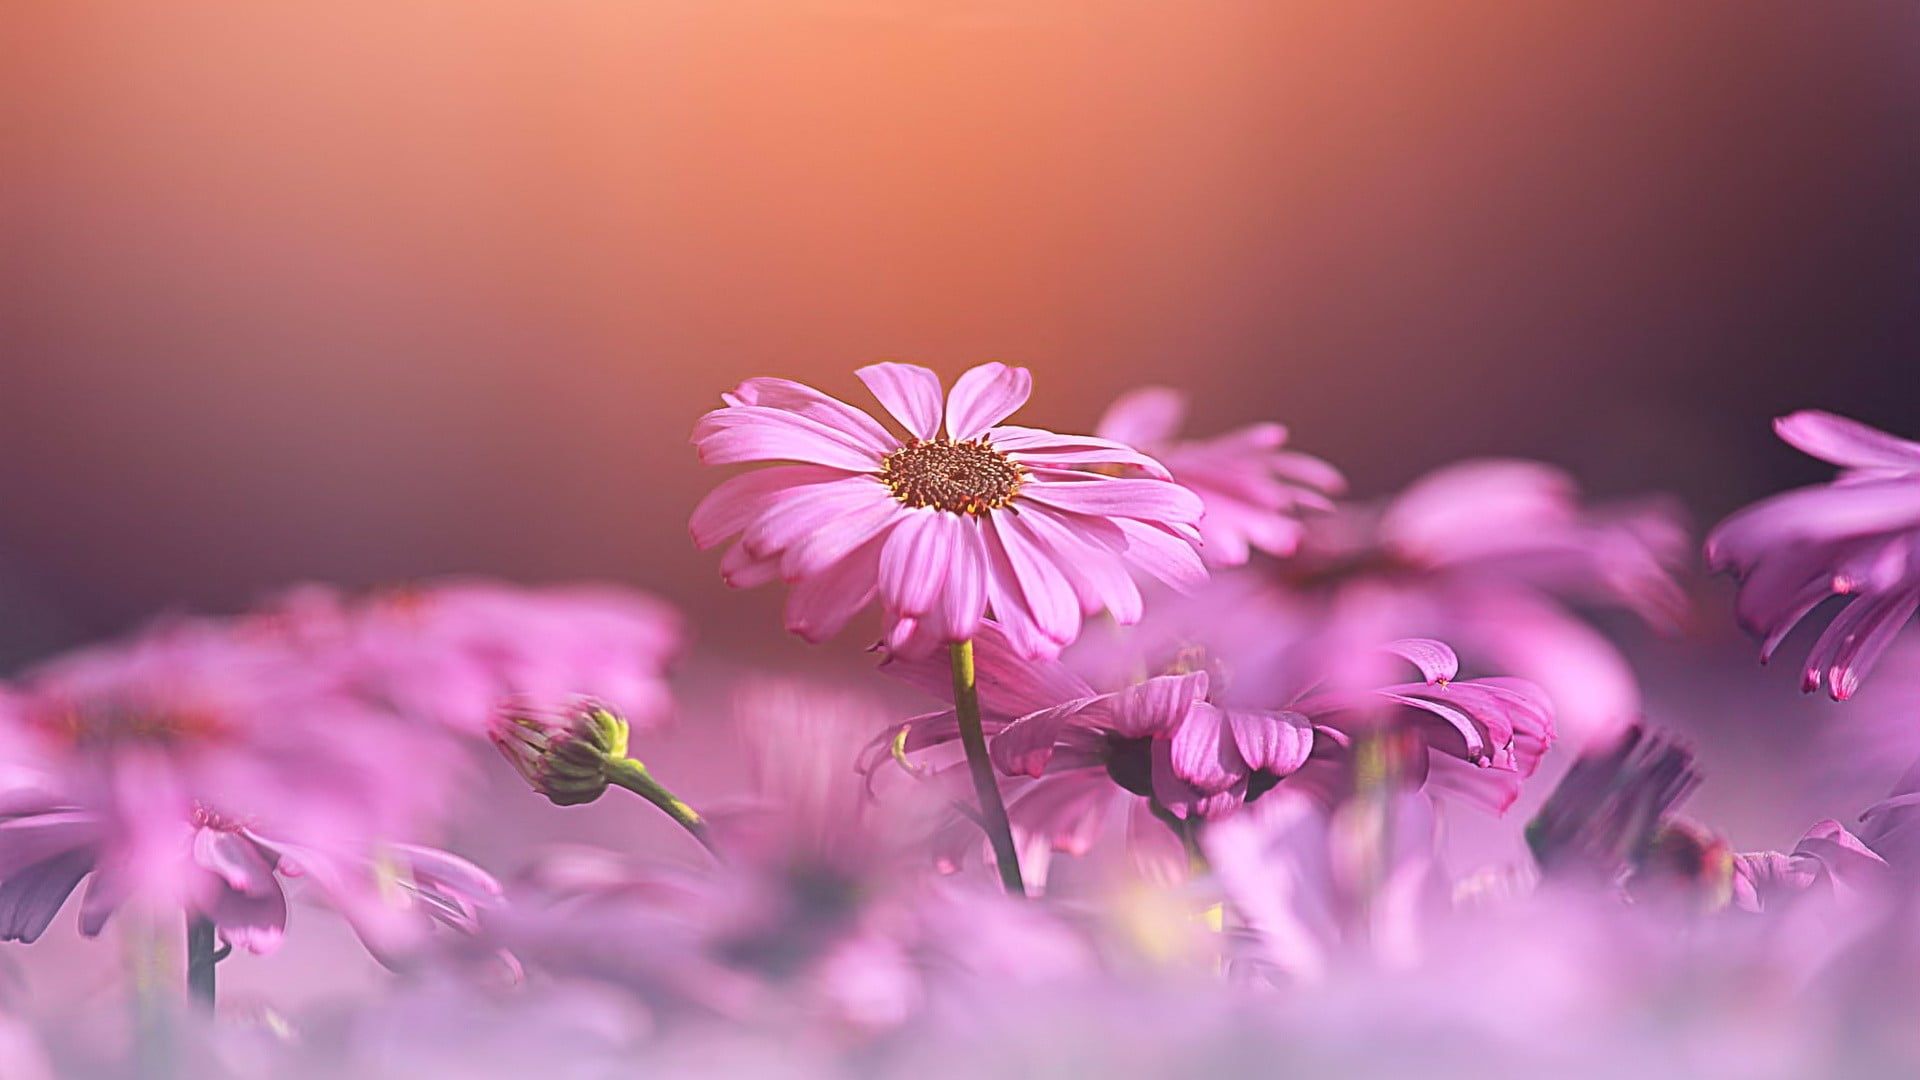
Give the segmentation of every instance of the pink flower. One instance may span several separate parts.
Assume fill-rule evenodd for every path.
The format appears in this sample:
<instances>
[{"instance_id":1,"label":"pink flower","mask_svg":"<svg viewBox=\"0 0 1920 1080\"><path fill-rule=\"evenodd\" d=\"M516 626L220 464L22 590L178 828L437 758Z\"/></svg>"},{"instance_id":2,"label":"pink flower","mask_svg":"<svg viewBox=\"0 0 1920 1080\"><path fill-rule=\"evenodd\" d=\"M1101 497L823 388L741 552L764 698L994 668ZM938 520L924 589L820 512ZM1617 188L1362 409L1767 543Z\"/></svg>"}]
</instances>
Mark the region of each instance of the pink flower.
<instances>
[{"instance_id":1,"label":"pink flower","mask_svg":"<svg viewBox=\"0 0 1920 1080\"><path fill-rule=\"evenodd\" d=\"M1640 714L1639 688L1625 659L1608 639L1574 612L1577 607L1623 607L1658 628L1673 625L1686 601L1672 574L1686 554L1687 536L1677 511L1659 499L1618 505L1584 506L1572 478L1552 467L1528 461L1488 460L1462 463L1429 473L1380 508L1342 506L1338 514L1311 518L1298 555L1284 568L1284 582L1304 596L1339 609L1358 602L1389 615L1386 635L1441 638L1503 670L1539 683L1555 702L1562 729L1580 741L1615 735Z\"/></svg>"},{"instance_id":2,"label":"pink flower","mask_svg":"<svg viewBox=\"0 0 1920 1080\"><path fill-rule=\"evenodd\" d=\"M406 717L427 717L465 734L485 735L499 707L510 699L542 708L556 708L584 695L611 705L638 728L664 719L672 704L664 671L680 647L680 618L667 604L642 593L606 585L517 586L483 580L448 579L351 598L327 586L311 585L289 591L266 621L309 651L312 661L340 667L374 701Z\"/></svg>"},{"instance_id":3,"label":"pink flower","mask_svg":"<svg viewBox=\"0 0 1920 1080\"><path fill-rule=\"evenodd\" d=\"M888 647L904 655L925 655L942 643L969 640L990 611L1025 656L1051 656L1077 637L1083 617L1106 609L1122 624L1139 618L1142 599L1129 571L1138 569L1177 587L1190 587L1206 577L1194 545L1203 504L1153 459L1117 442L1002 424L1029 396L1028 371L992 362L962 374L944 401L936 374L913 365L881 362L856 372L906 434L897 435L860 410L794 381L750 378L696 424L692 438L706 464L792 462L727 479L694 510L689 527L703 549L740 535L721 563L724 580L741 588L781 578L790 584L787 627L814 642L830 637L877 597L883 610Z\"/></svg>"},{"instance_id":4,"label":"pink flower","mask_svg":"<svg viewBox=\"0 0 1920 1080\"><path fill-rule=\"evenodd\" d=\"M1382 684L1360 690L1322 686L1320 673L1294 675L1298 690L1278 702L1242 700L1217 672L1196 670L1157 676L1101 693L1059 661L1023 659L988 623L976 644L982 708L993 760L1008 776L1032 778L1013 792L1008 809L1026 869L1042 880L1049 852L1085 854L1118 814L1125 814L1136 855L1155 876L1179 878L1178 845L1168 849L1164 822L1209 822L1226 817L1278 786L1306 787L1331 802L1352 786L1351 737L1387 725L1411 736L1405 784L1429 787L1499 812L1517 797L1519 780L1532 774L1552 739L1552 711L1536 687L1513 679L1457 680L1457 657L1439 641L1394 641L1385 650L1422 670L1423 682ZM863 766L875 770L891 752L915 753L953 741L958 735L951 710L919 716L870 747ZM935 694L945 669L931 660L894 659L885 670ZM1275 663L1312 663L1311 652Z\"/></svg>"},{"instance_id":5,"label":"pink flower","mask_svg":"<svg viewBox=\"0 0 1920 1080\"><path fill-rule=\"evenodd\" d=\"M228 943L263 953L278 945L287 910L279 879L294 874L312 877L335 906L370 913L395 896L416 895L431 908L446 909L445 896L430 883L411 893L379 866L390 866L413 882L434 879L455 857L390 841L428 827L445 801L460 755L434 727L410 727L367 700L347 673L292 647L285 636L254 620L165 622L124 643L80 650L25 673L6 711L8 773L0 804L0 934L20 941L36 938L83 878L92 877L81 903L81 929L90 936L122 905L183 908L214 920Z\"/></svg>"},{"instance_id":6,"label":"pink flower","mask_svg":"<svg viewBox=\"0 0 1920 1080\"><path fill-rule=\"evenodd\" d=\"M432 848L398 844L382 846L377 856L330 854L273 839L248 826L200 809L188 820L156 824L175 838L184 909L213 923L222 942L260 955L276 951L284 935L288 910L286 878L311 878L326 903L345 915L383 963L411 945L430 921L471 933L477 930L479 910L498 904L502 892L491 876L460 857ZM98 936L113 913L141 891L138 871L108 814L65 804L43 793L19 789L0 802L0 941L36 941L81 881L91 878L81 902L79 924L83 936Z\"/></svg>"},{"instance_id":7,"label":"pink flower","mask_svg":"<svg viewBox=\"0 0 1920 1080\"><path fill-rule=\"evenodd\" d=\"M1920 606L1920 445L1830 413L1808 410L1777 419L1774 428L1782 439L1814 457L1843 467L1835 482L1779 494L1736 512L1715 528L1706 541L1706 555L1712 568L1731 572L1740 584L1735 613L1744 628L1763 640L1761 655L1764 663L1794 626L1831 595L1848 600L1814 644L1803 672L1802 688L1810 693L1825 681L1834 700L1850 698L1898 632Z\"/></svg>"},{"instance_id":8,"label":"pink flower","mask_svg":"<svg viewBox=\"0 0 1920 1080\"><path fill-rule=\"evenodd\" d=\"M1165 387L1145 387L1123 395L1110 406L1095 430L1100 437L1139 448L1164 463L1174 479L1192 489L1203 501L1205 512L1199 523L1205 561L1216 568L1244 564L1255 549L1280 557L1292 554L1301 537L1301 512L1332 510L1329 497L1344 494L1345 480L1335 468L1320 459L1282 448L1288 438L1286 427L1272 423L1254 424L1210 439L1176 441L1176 434L1186 411L1185 395Z\"/></svg>"}]
</instances>

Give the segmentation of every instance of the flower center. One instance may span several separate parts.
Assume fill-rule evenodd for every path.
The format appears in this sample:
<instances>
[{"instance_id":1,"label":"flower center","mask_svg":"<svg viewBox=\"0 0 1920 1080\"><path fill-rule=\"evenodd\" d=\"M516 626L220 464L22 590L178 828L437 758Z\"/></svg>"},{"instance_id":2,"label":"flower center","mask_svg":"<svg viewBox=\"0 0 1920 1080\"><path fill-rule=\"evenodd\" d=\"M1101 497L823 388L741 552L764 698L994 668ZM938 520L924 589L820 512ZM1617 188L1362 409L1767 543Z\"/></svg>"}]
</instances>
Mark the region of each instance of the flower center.
<instances>
[{"instance_id":1,"label":"flower center","mask_svg":"<svg viewBox=\"0 0 1920 1080\"><path fill-rule=\"evenodd\" d=\"M909 507L931 507L950 512L972 515L1008 506L1024 482L1024 469L1017 463L982 440L955 442L942 438L925 442L916 440L885 457L878 478L891 489L893 496Z\"/></svg>"}]
</instances>

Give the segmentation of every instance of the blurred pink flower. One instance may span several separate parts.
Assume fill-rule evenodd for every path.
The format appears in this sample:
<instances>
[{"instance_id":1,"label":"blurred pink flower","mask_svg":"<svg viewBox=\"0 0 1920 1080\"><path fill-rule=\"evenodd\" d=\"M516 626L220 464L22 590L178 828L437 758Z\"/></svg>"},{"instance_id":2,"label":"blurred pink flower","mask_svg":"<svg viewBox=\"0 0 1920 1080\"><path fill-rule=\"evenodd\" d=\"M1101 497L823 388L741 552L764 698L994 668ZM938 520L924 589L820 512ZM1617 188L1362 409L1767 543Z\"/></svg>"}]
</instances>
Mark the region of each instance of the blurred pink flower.
<instances>
[{"instance_id":1,"label":"blurred pink flower","mask_svg":"<svg viewBox=\"0 0 1920 1080\"><path fill-rule=\"evenodd\" d=\"M1458 660L1445 644L1421 639L1389 643L1383 650L1419 667L1423 682L1382 684L1358 691L1320 685L1320 676L1295 673L1299 690L1277 703L1253 704L1223 688L1218 675L1199 670L1156 676L1105 693L1097 690L1059 661L1023 659L988 622L976 642L982 708L993 760L1005 774L1034 780L1014 791L1008 807L1026 870L1043 882L1049 852L1086 854L1117 813L1125 813L1135 852L1157 878L1184 877L1178 843L1168 848L1161 822L1210 821L1228 816L1294 776L1328 802L1341 799L1353 784L1352 736L1387 726L1413 737L1402 778L1501 812L1517 797L1519 781L1532 774L1553 737L1552 710L1536 687L1514 679L1457 680ZM892 754L916 753L957 739L953 713L946 711L917 717L871 743L862 766L874 771ZM945 669L929 659L890 658L883 670L937 695ZM969 847L977 841L957 827Z\"/></svg>"},{"instance_id":2,"label":"blurred pink flower","mask_svg":"<svg viewBox=\"0 0 1920 1080\"><path fill-rule=\"evenodd\" d=\"M1877 892L1888 883L1888 861L1836 821L1824 820L1811 827L1790 853L1769 852L1743 853L1734 857L1732 900L1739 909L1756 912L1770 910L1817 888L1844 902Z\"/></svg>"},{"instance_id":3,"label":"blurred pink flower","mask_svg":"<svg viewBox=\"0 0 1920 1080\"><path fill-rule=\"evenodd\" d=\"M1273 423L1255 424L1207 439L1178 440L1176 436L1187 407L1185 394L1157 385L1128 392L1110 406L1095 429L1098 436L1143 450L1164 464L1174 479L1199 495L1206 510L1198 525L1203 542L1201 554L1209 565L1223 567L1244 564L1256 549L1278 557L1292 554L1301 536L1301 512L1332 510L1329 497L1344 494L1345 480L1334 467L1315 457L1282 448L1288 438L1286 427Z\"/></svg>"},{"instance_id":4,"label":"blurred pink flower","mask_svg":"<svg viewBox=\"0 0 1920 1080\"><path fill-rule=\"evenodd\" d=\"M81 904L81 930L91 936L122 905L184 908L215 920L228 943L262 953L277 945L287 913L280 878L295 874L312 876L334 906L368 913L414 897L435 909L462 905L435 883L478 880L445 870L454 856L391 842L430 827L447 799L459 755L436 728L407 726L366 700L346 673L315 659L254 620L165 622L126 642L80 650L25 673L6 709L8 779L0 798L0 932L10 939L33 940L84 877L93 875Z\"/></svg>"},{"instance_id":5,"label":"blurred pink flower","mask_svg":"<svg viewBox=\"0 0 1920 1080\"><path fill-rule=\"evenodd\" d=\"M1079 936L1048 913L1006 900L984 883L954 883L932 878L923 845L955 791L909 783L879 802L865 794L852 767L865 735L884 723L888 713L864 696L786 680L747 681L735 696L742 766L752 780L748 799L709 815L723 859L688 868L638 868L580 851L557 852L542 861L524 891L517 890L509 942L530 965L545 971L594 976L635 989L664 1009L715 1010L739 1019L789 1017L810 1039L856 1037L896 1027L955 985L1020 983L1082 971L1090 959Z\"/></svg>"},{"instance_id":6,"label":"blurred pink flower","mask_svg":"<svg viewBox=\"0 0 1920 1080\"><path fill-rule=\"evenodd\" d=\"M1656 627L1669 628L1685 609L1685 597L1672 575L1687 553L1687 534L1678 511L1663 499L1588 507L1568 475L1544 464L1513 459L1463 462L1428 474L1380 508L1343 504L1337 513L1309 518L1299 552L1284 568L1282 581L1305 598L1340 607L1359 605L1391 622L1383 635L1443 638L1498 668L1539 683L1556 704L1561 731L1579 742L1615 735L1640 714L1639 692L1632 671L1614 644L1573 612L1577 606L1625 607Z\"/></svg>"},{"instance_id":7,"label":"blurred pink flower","mask_svg":"<svg viewBox=\"0 0 1920 1080\"><path fill-rule=\"evenodd\" d=\"M1001 424L1029 398L1031 379L1026 369L992 363L973 368L958 379L943 403L938 376L919 366L882 362L856 372L907 435L895 435L863 411L788 379L754 378L742 383L696 425L692 438L706 464L797 462L741 474L722 483L692 513L690 531L703 549L741 533L722 561L722 576L737 588L783 579L790 584L787 627L814 642L830 637L877 596L883 611L887 646L902 654L925 655L941 644L972 639L990 611L1025 656L1051 656L1078 637L1083 616L1106 610L1124 624L1139 618L1142 599L1128 570L1139 570L1181 588L1204 580L1205 570L1194 550L1203 504L1153 459L1117 442Z\"/></svg>"},{"instance_id":8,"label":"blurred pink flower","mask_svg":"<svg viewBox=\"0 0 1920 1080\"><path fill-rule=\"evenodd\" d=\"M680 617L666 603L634 590L602 585L526 587L482 580L450 579L352 597L324 585L307 585L286 592L267 621L325 663L334 664L359 683L370 699L408 717L428 717L462 733L485 736L499 706L515 699L539 707L558 707L583 695L611 704L639 728L657 722L670 712L671 701L664 671L681 646Z\"/></svg>"},{"instance_id":9,"label":"blurred pink flower","mask_svg":"<svg viewBox=\"0 0 1920 1080\"><path fill-rule=\"evenodd\" d=\"M1842 467L1836 481L1777 495L1740 510L1718 525L1706 539L1706 555L1713 569L1731 572L1740 584L1735 613L1744 628L1762 640L1761 658L1764 663L1793 628L1831 595L1848 599L1812 647L1802 677L1802 688L1810 693L1825 681L1834 700L1851 698L1892 640L1920 606L1920 445L1831 413L1807 409L1775 420L1774 428L1783 440L1812 456Z\"/></svg>"},{"instance_id":10,"label":"blurred pink flower","mask_svg":"<svg viewBox=\"0 0 1920 1080\"><path fill-rule=\"evenodd\" d=\"M1310 982L1325 978L1343 951L1358 948L1390 966L1407 966L1419 958L1422 922L1448 904L1448 883L1437 867L1433 808L1426 794L1410 790L1389 794L1383 802L1357 801L1334 807L1286 788L1201 834L1201 844L1226 900L1251 933L1255 969Z\"/></svg>"}]
</instances>

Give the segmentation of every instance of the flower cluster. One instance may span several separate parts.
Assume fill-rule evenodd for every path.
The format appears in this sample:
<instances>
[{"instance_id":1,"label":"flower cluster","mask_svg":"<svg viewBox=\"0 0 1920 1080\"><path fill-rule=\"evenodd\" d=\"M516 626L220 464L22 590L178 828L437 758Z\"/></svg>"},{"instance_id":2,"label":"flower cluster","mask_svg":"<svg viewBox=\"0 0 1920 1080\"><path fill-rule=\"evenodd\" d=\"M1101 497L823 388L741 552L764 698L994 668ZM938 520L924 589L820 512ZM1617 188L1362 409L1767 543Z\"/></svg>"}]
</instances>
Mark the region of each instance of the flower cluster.
<instances>
[{"instance_id":1,"label":"flower cluster","mask_svg":"<svg viewBox=\"0 0 1920 1080\"><path fill-rule=\"evenodd\" d=\"M0 940L34 945L0 987L0 1076L750 1076L1193 1075L1260 1072L1592 1075L1909 1075L1918 1066L1913 898L1920 885L1920 765L1878 778L1835 819L1802 809L1798 775L1849 763L1797 732L1803 717L1729 705L1715 660L1647 636L1704 619L1688 609L1686 525L1664 499L1589 503L1563 471L1521 460L1452 464L1387 498L1348 502L1343 476L1268 423L1183 442L1184 398L1162 387L1126 394L1085 437L1008 424L1032 391L1025 369L987 363L944 386L928 368L885 362L856 371L882 415L786 379L749 378L693 427L701 461L744 466L694 509L690 530L731 586L786 582L788 628L816 643L861 623L876 673L801 678L720 654L701 657L698 678L669 682L684 620L659 600L620 588L437 581L361 594L301 585L235 617L177 617L24 669L0 687ZM1783 438L1845 470L1833 484L1778 496L1734 515L1707 537L1707 562L1737 578L1736 619L1773 649L1825 599L1845 600L1812 649L1804 684L1850 698L1920 604L1920 447L1823 412L1780 420ZM121 948L89 950L50 930L62 911ZM1920 689L1920 671L1890 660L1876 678ZM74 991L62 969L85 963L104 973Z\"/></svg>"}]
</instances>

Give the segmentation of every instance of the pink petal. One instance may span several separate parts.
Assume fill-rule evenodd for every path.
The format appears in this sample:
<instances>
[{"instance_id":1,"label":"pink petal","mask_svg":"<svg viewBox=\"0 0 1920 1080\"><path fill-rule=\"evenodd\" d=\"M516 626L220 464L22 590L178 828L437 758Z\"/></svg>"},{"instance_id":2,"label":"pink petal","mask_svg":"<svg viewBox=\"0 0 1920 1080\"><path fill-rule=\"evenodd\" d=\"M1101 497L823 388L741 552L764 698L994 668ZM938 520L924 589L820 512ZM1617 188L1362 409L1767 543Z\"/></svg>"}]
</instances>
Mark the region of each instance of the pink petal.
<instances>
[{"instance_id":1,"label":"pink petal","mask_svg":"<svg viewBox=\"0 0 1920 1080\"><path fill-rule=\"evenodd\" d=\"M1451 648L1442 642L1431 639L1401 639L1384 645L1383 650L1408 660L1421 670L1423 679L1429 684L1448 682L1458 677L1458 657Z\"/></svg>"},{"instance_id":2,"label":"pink petal","mask_svg":"<svg viewBox=\"0 0 1920 1080\"><path fill-rule=\"evenodd\" d=\"M1088 707L1101 699L1097 697L1088 697L1063 703L1017 719L993 739L990 749L992 760L1009 775L1041 776L1052 756L1060 735L1069 721L1085 712Z\"/></svg>"},{"instance_id":3,"label":"pink petal","mask_svg":"<svg viewBox=\"0 0 1920 1080\"><path fill-rule=\"evenodd\" d=\"M194 861L217 876L230 888L248 897L259 897L278 890L273 867L261 850L239 833L203 827L196 829L193 842Z\"/></svg>"},{"instance_id":4,"label":"pink petal","mask_svg":"<svg viewBox=\"0 0 1920 1080\"><path fill-rule=\"evenodd\" d=\"M1125 558L1128 563L1180 592L1191 592L1205 584L1208 578L1206 567L1190 542L1149 524L1120 518L1115 522L1127 537L1128 545Z\"/></svg>"},{"instance_id":5,"label":"pink petal","mask_svg":"<svg viewBox=\"0 0 1920 1080\"><path fill-rule=\"evenodd\" d=\"M950 437L958 442L979 438L1025 404L1031 392L1031 376L1027 369L1013 367L997 362L976 366L959 377L948 396L946 424Z\"/></svg>"},{"instance_id":6,"label":"pink petal","mask_svg":"<svg viewBox=\"0 0 1920 1080\"><path fill-rule=\"evenodd\" d=\"M1111 698L1108 710L1114 730L1123 737L1134 738L1152 735L1171 735L1194 707L1205 700L1209 686L1209 677L1203 670L1184 674L1153 677L1115 693Z\"/></svg>"},{"instance_id":7,"label":"pink petal","mask_svg":"<svg viewBox=\"0 0 1920 1080\"><path fill-rule=\"evenodd\" d=\"M883 454L849 435L799 415L775 409L750 406L734 406L706 414L696 426L693 439L703 463L714 465L748 462L793 461L864 473L878 471Z\"/></svg>"},{"instance_id":8,"label":"pink petal","mask_svg":"<svg viewBox=\"0 0 1920 1080\"><path fill-rule=\"evenodd\" d=\"M1163 480L1102 478L1062 482L1050 482L1032 479L1021 488L1020 496L1065 511L1097 516L1140 519L1145 521L1190 524L1199 520L1204 512L1204 504L1192 491L1178 484Z\"/></svg>"},{"instance_id":9,"label":"pink petal","mask_svg":"<svg viewBox=\"0 0 1920 1080\"><path fill-rule=\"evenodd\" d=\"M753 552L763 557L790 551L818 539L823 532L839 529L849 521L876 514L879 508L895 509L900 505L889 496L885 487L870 477L843 475L842 480L787 489L770 497L765 512L744 530L742 541Z\"/></svg>"},{"instance_id":10,"label":"pink petal","mask_svg":"<svg viewBox=\"0 0 1920 1080\"><path fill-rule=\"evenodd\" d=\"M946 568L947 580L940 600L937 623L944 640L953 643L976 637L980 632L987 604L985 554L980 522L972 518L954 516L957 523L953 557Z\"/></svg>"},{"instance_id":11,"label":"pink petal","mask_svg":"<svg viewBox=\"0 0 1920 1080\"><path fill-rule=\"evenodd\" d=\"M806 385L791 380L769 377L758 377L743 381L734 391L735 397L749 406L764 406L787 411L809 418L850 436L866 447L882 455L898 448L900 442L866 412Z\"/></svg>"},{"instance_id":12,"label":"pink petal","mask_svg":"<svg viewBox=\"0 0 1920 1080\"><path fill-rule=\"evenodd\" d=\"M82 877L95 868L92 852L73 850L13 872L0 885L0 941L16 941L31 944L44 932Z\"/></svg>"},{"instance_id":13,"label":"pink petal","mask_svg":"<svg viewBox=\"0 0 1920 1080\"><path fill-rule=\"evenodd\" d=\"M884 542L878 570L879 594L892 614L913 618L924 615L933 609L952 566L959 558L958 516L934 509L906 509Z\"/></svg>"},{"instance_id":14,"label":"pink petal","mask_svg":"<svg viewBox=\"0 0 1920 1080\"><path fill-rule=\"evenodd\" d=\"M914 437L923 441L933 440L938 434L943 411L942 390L938 376L930 370L920 366L891 362L883 362L858 369L855 373L893 417Z\"/></svg>"},{"instance_id":15,"label":"pink petal","mask_svg":"<svg viewBox=\"0 0 1920 1080\"><path fill-rule=\"evenodd\" d=\"M1920 443L1899 438L1860 422L1822 410L1803 410L1774 420L1774 430L1783 440L1810 455L1843 467L1908 471L1920 470Z\"/></svg>"},{"instance_id":16,"label":"pink petal","mask_svg":"<svg viewBox=\"0 0 1920 1080\"><path fill-rule=\"evenodd\" d=\"M854 615L871 601L877 591L877 576L882 542L876 538L821 571L795 583L789 593L786 606L786 628L817 644L838 633Z\"/></svg>"},{"instance_id":17,"label":"pink petal","mask_svg":"<svg viewBox=\"0 0 1920 1080\"><path fill-rule=\"evenodd\" d=\"M1151 447L1167 442L1175 436L1187 409L1185 395L1175 390L1160 386L1148 386L1125 393L1111 404L1096 426L1096 433L1101 437L1134 446Z\"/></svg>"},{"instance_id":18,"label":"pink petal","mask_svg":"<svg viewBox=\"0 0 1920 1080\"><path fill-rule=\"evenodd\" d=\"M1176 775L1208 794L1223 790L1247 775L1248 768L1229 732L1227 714L1209 702L1196 702L1171 738L1170 763Z\"/></svg>"},{"instance_id":19,"label":"pink petal","mask_svg":"<svg viewBox=\"0 0 1920 1080\"><path fill-rule=\"evenodd\" d=\"M1062 517L1036 506L1019 517L1048 551L1053 564L1059 567L1074 589L1084 614L1091 615L1105 608L1121 626L1138 622L1142 613L1142 599L1137 585L1127 572L1116 550L1124 550L1125 538L1118 528L1100 519ZM1111 546L1097 538L1104 534L1110 537Z\"/></svg>"},{"instance_id":20,"label":"pink petal","mask_svg":"<svg viewBox=\"0 0 1920 1080\"><path fill-rule=\"evenodd\" d=\"M259 955L270 954L278 948L284 937L287 909L284 893L276 881L266 894L249 895L225 888L221 888L206 914L214 923L222 940L237 948Z\"/></svg>"},{"instance_id":21,"label":"pink petal","mask_svg":"<svg viewBox=\"0 0 1920 1080\"><path fill-rule=\"evenodd\" d=\"M1238 710L1227 710L1227 716L1235 744L1249 768L1265 770L1283 776L1293 773L1304 764L1313 749L1313 733L1311 721L1301 714L1289 711L1273 712Z\"/></svg>"},{"instance_id":22,"label":"pink petal","mask_svg":"<svg viewBox=\"0 0 1920 1080\"><path fill-rule=\"evenodd\" d=\"M782 574L788 581L800 581L820 574L842 561L854 550L881 537L904 517L906 508L889 499L872 504L860 506L829 522L823 524L809 537L790 548L782 558Z\"/></svg>"},{"instance_id":23,"label":"pink petal","mask_svg":"<svg viewBox=\"0 0 1920 1080\"><path fill-rule=\"evenodd\" d=\"M690 518L689 527L698 548L706 549L743 530L764 513L774 497L790 489L848 479L841 470L801 465L767 467L732 477L720 484L697 505Z\"/></svg>"},{"instance_id":24,"label":"pink petal","mask_svg":"<svg viewBox=\"0 0 1920 1080\"><path fill-rule=\"evenodd\" d=\"M986 436L989 444L1032 468L1073 470L1090 465L1123 465L1140 469L1152 477L1163 480L1172 479L1167 467L1160 461L1128 446L1105 439L1063 435L1041 429L1005 425L992 428Z\"/></svg>"},{"instance_id":25,"label":"pink petal","mask_svg":"<svg viewBox=\"0 0 1920 1080\"><path fill-rule=\"evenodd\" d=\"M1019 515L995 514L987 521L983 531L990 547L997 542L1007 561L1033 623L1044 636L1059 646L1066 646L1077 637L1082 621L1076 595L1047 557L1046 551Z\"/></svg>"},{"instance_id":26,"label":"pink petal","mask_svg":"<svg viewBox=\"0 0 1920 1080\"><path fill-rule=\"evenodd\" d=\"M764 558L757 556L743 543L736 543L723 555L719 569L723 580L729 586L735 588L750 588L776 580L780 577L779 559L775 557Z\"/></svg>"}]
</instances>

